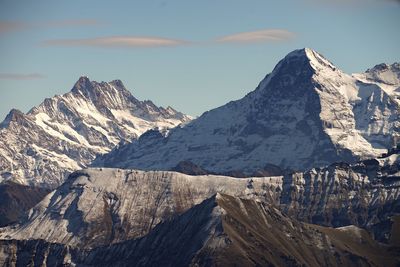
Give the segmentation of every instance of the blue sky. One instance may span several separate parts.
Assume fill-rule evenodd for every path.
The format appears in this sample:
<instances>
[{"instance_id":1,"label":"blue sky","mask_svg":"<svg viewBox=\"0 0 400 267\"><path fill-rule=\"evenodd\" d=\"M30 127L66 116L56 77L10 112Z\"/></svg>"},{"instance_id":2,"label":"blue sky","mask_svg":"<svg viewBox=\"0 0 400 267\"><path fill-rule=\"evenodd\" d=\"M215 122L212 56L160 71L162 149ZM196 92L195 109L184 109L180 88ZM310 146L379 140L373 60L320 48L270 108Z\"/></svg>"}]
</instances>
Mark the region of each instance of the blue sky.
<instances>
[{"instance_id":1,"label":"blue sky","mask_svg":"<svg viewBox=\"0 0 400 267\"><path fill-rule=\"evenodd\" d=\"M348 73L361 72L381 62L391 63L400 61L400 1L394 0L283 0L279 1L259 0L170 0L105 1L93 0L78 1L40 0L0 0L0 122L11 108L18 108L25 112L45 98L69 91L80 75L87 75L91 80L104 81L121 79L127 88L140 100L149 99L159 105L165 106L169 105L185 113L196 115L232 100L240 98L255 88L260 80L271 71L277 62L288 53L297 48L310 47L323 54L336 65Z\"/></svg>"}]
</instances>

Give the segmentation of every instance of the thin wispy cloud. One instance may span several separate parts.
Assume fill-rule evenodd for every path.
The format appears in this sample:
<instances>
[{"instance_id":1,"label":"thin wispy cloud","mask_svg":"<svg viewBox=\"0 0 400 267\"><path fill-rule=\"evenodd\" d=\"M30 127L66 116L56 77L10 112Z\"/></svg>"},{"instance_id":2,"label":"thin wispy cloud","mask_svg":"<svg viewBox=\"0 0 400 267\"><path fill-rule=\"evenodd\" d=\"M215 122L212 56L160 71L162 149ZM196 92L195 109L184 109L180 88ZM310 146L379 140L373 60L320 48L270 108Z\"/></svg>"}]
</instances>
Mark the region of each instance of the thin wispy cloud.
<instances>
[{"instance_id":1,"label":"thin wispy cloud","mask_svg":"<svg viewBox=\"0 0 400 267\"><path fill-rule=\"evenodd\" d=\"M45 76L41 74L37 73L30 73L26 74L16 73L0 73L0 80L14 80L18 81L29 80L34 80L41 79L45 78Z\"/></svg>"},{"instance_id":2,"label":"thin wispy cloud","mask_svg":"<svg viewBox=\"0 0 400 267\"><path fill-rule=\"evenodd\" d=\"M93 26L101 24L101 22L97 20L91 19L77 19L75 20L67 20L49 21L37 22L15 21L0 21L0 34L9 32L13 32L17 31L37 29L50 28L75 27L80 26Z\"/></svg>"},{"instance_id":3,"label":"thin wispy cloud","mask_svg":"<svg viewBox=\"0 0 400 267\"><path fill-rule=\"evenodd\" d=\"M370 7L375 5L386 4L391 3L400 4L400 0L305 0L306 3L311 5L315 5L332 7L357 7L355 8L362 7Z\"/></svg>"},{"instance_id":4,"label":"thin wispy cloud","mask_svg":"<svg viewBox=\"0 0 400 267\"><path fill-rule=\"evenodd\" d=\"M79 19L77 20L66 20L54 21L50 21L42 22L37 24L38 26L49 27L61 27L80 26L92 26L101 24L101 22L97 20L93 19Z\"/></svg>"},{"instance_id":5,"label":"thin wispy cloud","mask_svg":"<svg viewBox=\"0 0 400 267\"><path fill-rule=\"evenodd\" d=\"M259 43L278 42L291 40L295 37L295 33L282 29L266 29L262 30L245 32L224 36L214 40L218 43L237 43L241 44L252 43Z\"/></svg>"},{"instance_id":6,"label":"thin wispy cloud","mask_svg":"<svg viewBox=\"0 0 400 267\"><path fill-rule=\"evenodd\" d=\"M386 0L384 1L390 2L394 2L395 3L400 4L400 0Z\"/></svg>"},{"instance_id":7,"label":"thin wispy cloud","mask_svg":"<svg viewBox=\"0 0 400 267\"><path fill-rule=\"evenodd\" d=\"M3 33L9 32L26 29L28 26L27 24L19 22L11 21L0 21L0 34Z\"/></svg>"},{"instance_id":8,"label":"thin wispy cloud","mask_svg":"<svg viewBox=\"0 0 400 267\"><path fill-rule=\"evenodd\" d=\"M77 47L81 46L94 47L114 48L117 47L135 48L158 47L178 46L182 45L189 44L189 42L181 40L172 39L159 37L150 37L128 36L113 36L109 37L90 38L82 39L62 39L48 40L41 43L45 46L64 46Z\"/></svg>"}]
</instances>

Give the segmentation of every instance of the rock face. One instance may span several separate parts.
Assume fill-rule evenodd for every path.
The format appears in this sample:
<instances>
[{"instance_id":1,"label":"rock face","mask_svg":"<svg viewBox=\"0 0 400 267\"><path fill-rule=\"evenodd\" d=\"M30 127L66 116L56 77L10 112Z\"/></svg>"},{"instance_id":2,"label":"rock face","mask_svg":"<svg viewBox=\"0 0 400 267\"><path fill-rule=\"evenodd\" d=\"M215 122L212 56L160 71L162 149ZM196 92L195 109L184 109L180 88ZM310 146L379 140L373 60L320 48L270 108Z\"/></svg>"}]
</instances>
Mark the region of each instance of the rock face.
<instances>
[{"instance_id":1,"label":"rock face","mask_svg":"<svg viewBox=\"0 0 400 267\"><path fill-rule=\"evenodd\" d=\"M220 176L191 176L173 172L147 172L132 170L106 169L89 169L71 174L65 183L50 194L30 211L26 218L20 224L0 229L0 238L27 239L42 239L52 242L88 248L101 245L105 245L143 236L146 234L160 222L183 212L219 191L240 196L255 196L255 192L264 199L272 203L276 201L275 195L276 189L281 186L282 177L242 179Z\"/></svg>"},{"instance_id":2,"label":"rock face","mask_svg":"<svg viewBox=\"0 0 400 267\"><path fill-rule=\"evenodd\" d=\"M366 265L382 265L393 266L400 261L399 254L387 252L385 247L379 245L371 239L365 231L356 227L349 227L338 229L333 229L303 224L289 218L273 207L253 200L246 200L222 194L216 196L206 200L172 221L160 224L148 235L141 239L114 245L110 247L96 249L90 252L84 260L85 264L94 265L120 265L124 266L132 264L139 266L242 266L334 266L339 262L343 266Z\"/></svg>"},{"instance_id":3,"label":"rock face","mask_svg":"<svg viewBox=\"0 0 400 267\"><path fill-rule=\"evenodd\" d=\"M375 159L352 165L344 163L336 164L320 169L315 169L302 173L296 173L288 174L283 177L282 192L280 199L280 207L283 212L302 221L320 225L336 227L348 225L356 225L370 230L376 239L383 242L389 242L392 223L391 218L400 213L400 167L398 162L391 165L382 165ZM388 227L379 226L381 222L386 222Z\"/></svg>"},{"instance_id":4,"label":"rock face","mask_svg":"<svg viewBox=\"0 0 400 267\"><path fill-rule=\"evenodd\" d=\"M108 246L85 251L57 244L52 244L39 240L20 241L14 240L0 242L0 263L7 266L28 264L41 265L114 266L282 266L338 266L339 262L341 266L395 266L400 263L398 248L385 246L374 241L365 230L351 226L336 229L301 223L288 217L272 206L252 199L243 199L223 194L217 194L194 206L179 216L159 224L148 234L143 237Z\"/></svg>"},{"instance_id":5,"label":"rock face","mask_svg":"<svg viewBox=\"0 0 400 267\"><path fill-rule=\"evenodd\" d=\"M173 218L217 193L223 193L238 197L256 200L274 205L284 213L303 221L320 225L337 227L355 225L370 230L376 239L388 243L391 237L392 217L400 214L400 169L397 158L399 154L394 154L387 158L362 162L353 165L337 164L321 169L316 169L303 173L294 173L271 177L256 177L244 179L212 175L192 176L174 172L109 169L89 169L73 173L64 184L50 194L30 211L26 218L18 224L0 229L0 239L43 239L49 242L67 244L73 247L90 248L102 245L107 245L147 235L158 223ZM383 223L386 227L375 227Z\"/></svg>"},{"instance_id":6,"label":"rock face","mask_svg":"<svg viewBox=\"0 0 400 267\"><path fill-rule=\"evenodd\" d=\"M51 191L44 188L30 187L23 185L11 182L6 182L1 184L0 185L0 227L4 226L17 221L27 211L33 207L43 199Z\"/></svg>"},{"instance_id":7,"label":"rock face","mask_svg":"<svg viewBox=\"0 0 400 267\"><path fill-rule=\"evenodd\" d=\"M377 71L370 71L364 75L351 76L344 73L318 53L310 49L300 49L292 52L279 62L272 72L266 76L256 89L241 99L207 112L187 125L173 129L168 135L153 133L145 135L130 144L120 146L109 153L96 159L93 166L100 166L154 170L170 170L182 162L190 162L210 172L223 173L239 170L249 174L261 169L267 164L273 164L285 169L305 170L319 166L325 166L338 161L354 162L359 159L370 158L378 155L392 146L393 140L399 132L399 103L396 99L396 90L400 85L397 79L390 79L391 84L382 85L383 79L397 71L395 67L385 70L386 74L368 75Z\"/></svg>"},{"instance_id":8,"label":"rock face","mask_svg":"<svg viewBox=\"0 0 400 267\"><path fill-rule=\"evenodd\" d=\"M53 188L62 182L66 174L86 166L100 153L106 153L119 143L129 142L148 130L157 127L161 129L170 128L190 120L190 117L176 111L170 107L164 108L155 106L151 101L139 101L125 88L121 81L101 82L90 81L87 77L81 77L69 93L47 99L42 103L25 114L17 110L12 110L0 125L0 180L11 180L21 183Z\"/></svg>"}]
</instances>

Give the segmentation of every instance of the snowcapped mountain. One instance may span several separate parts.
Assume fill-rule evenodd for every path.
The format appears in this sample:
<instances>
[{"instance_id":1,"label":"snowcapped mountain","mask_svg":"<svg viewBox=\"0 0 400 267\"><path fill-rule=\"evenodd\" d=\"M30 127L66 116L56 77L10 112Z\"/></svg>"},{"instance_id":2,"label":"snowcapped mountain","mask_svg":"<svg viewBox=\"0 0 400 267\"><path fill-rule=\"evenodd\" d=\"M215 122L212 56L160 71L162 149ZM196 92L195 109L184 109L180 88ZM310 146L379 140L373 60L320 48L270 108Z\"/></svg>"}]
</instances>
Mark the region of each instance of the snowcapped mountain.
<instances>
[{"instance_id":1,"label":"snowcapped mountain","mask_svg":"<svg viewBox=\"0 0 400 267\"><path fill-rule=\"evenodd\" d=\"M49 194L39 203L17 224L0 229L0 239L42 239L52 243L62 243L72 247L91 248L120 242L145 236L159 223L175 217L217 193L221 193L243 198L268 203L294 218L307 222L327 226L339 227L352 224L370 230L376 239L386 242L390 239L391 218L400 212L400 179L399 154L394 154L387 158L362 162L352 165L333 165L320 169L313 169L304 173L289 173L281 176L241 179L224 176L207 175L192 176L174 172L129 170L98 168L91 168L71 174L65 183ZM379 223L385 223L386 227L373 228Z\"/></svg>"},{"instance_id":2,"label":"snowcapped mountain","mask_svg":"<svg viewBox=\"0 0 400 267\"><path fill-rule=\"evenodd\" d=\"M381 88L388 94L393 96L399 103L400 95L400 63L394 63L390 65L383 63L369 69L365 73L355 74L352 75L356 78L367 83L369 82L378 83Z\"/></svg>"},{"instance_id":3,"label":"snowcapped mountain","mask_svg":"<svg viewBox=\"0 0 400 267\"><path fill-rule=\"evenodd\" d=\"M399 87L398 73L398 63L380 70L378 66L362 75L348 75L336 67L321 55L310 49L306 48L291 52L277 64L273 71L262 80L258 87L243 98L207 112L187 125L175 128L166 135L155 131L147 132L136 141L129 144L120 146L109 153L97 158L92 165L125 168L170 170L183 161L191 162L204 169L219 173L240 170L250 173L263 168L267 164L273 164L285 168L303 170L318 166L324 166L337 161L354 162L359 159L374 157L384 152L393 145L393 139L400 133L399 106L395 91L387 88Z\"/></svg>"},{"instance_id":4,"label":"snowcapped mountain","mask_svg":"<svg viewBox=\"0 0 400 267\"><path fill-rule=\"evenodd\" d=\"M45 99L39 106L33 108L26 114L16 110L12 110L0 125L0 180L11 180L26 184L33 184L48 187L53 187L58 185L63 181L64 175L78 169L85 167L100 153L105 153L121 142L129 142L148 130L157 127L161 129L171 128L179 124L188 122L191 118L169 107L165 108L155 106L151 101L139 101L126 89L120 80L99 83L94 81L90 81L87 77L80 77L70 92Z\"/></svg>"}]
</instances>

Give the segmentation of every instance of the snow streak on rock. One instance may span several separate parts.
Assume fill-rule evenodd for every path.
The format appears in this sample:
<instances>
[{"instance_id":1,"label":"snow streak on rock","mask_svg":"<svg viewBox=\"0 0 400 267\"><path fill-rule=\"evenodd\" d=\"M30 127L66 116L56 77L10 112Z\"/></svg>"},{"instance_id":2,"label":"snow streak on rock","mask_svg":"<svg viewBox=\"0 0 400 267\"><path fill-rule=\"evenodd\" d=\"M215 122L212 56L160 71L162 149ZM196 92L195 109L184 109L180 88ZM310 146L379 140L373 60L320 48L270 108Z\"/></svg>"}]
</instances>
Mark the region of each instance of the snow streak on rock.
<instances>
[{"instance_id":1,"label":"snow streak on rock","mask_svg":"<svg viewBox=\"0 0 400 267\"><path fill-rule=\"evenodd\" d=\"M191 118L169 107L165 108L155 106L151 101L139 101L126 89L120 80L115 80L111 82L100 82L91 81L86 77L81 77L76 83L70 92L63 95L59 95L46 99L39 106L35 107L25 114L17 110L12 110L0 125L0 180L13 180L25 184L33 184L48 187L55 187L63 181L64 175L78 169L85 167L94 159L97 154L106 153L119 143L130 142L151 128L167 129L190 120Z\"/></svg>"},{"instance_id":2,"label":"snow streak on rock","mask_svg":"<svg viewBox=\"0 0 400 267\"><path fill-rule=\"evenodd\" d=\"M321 55L313 50L307 48L292 52L279 62L272 72L266 76L256 89L243 98L207 112L187 125L173 129L167 136L154 132L146 134L133 143L120 146L109 153L96 159L93 166L166 170L172 169L181 162L191 162L206 170L218 173L240 170L249 173L262 169L267 163L297 170L305 170L319 166L325 166L338 161L354 162L358 160L378 156L392 146L400 131L399 104L395 87L400 87L399 79L395 78L396 65L379 72L372 70L363 75L349 75L344 73Z\"/></svg>"}]
</instances>

